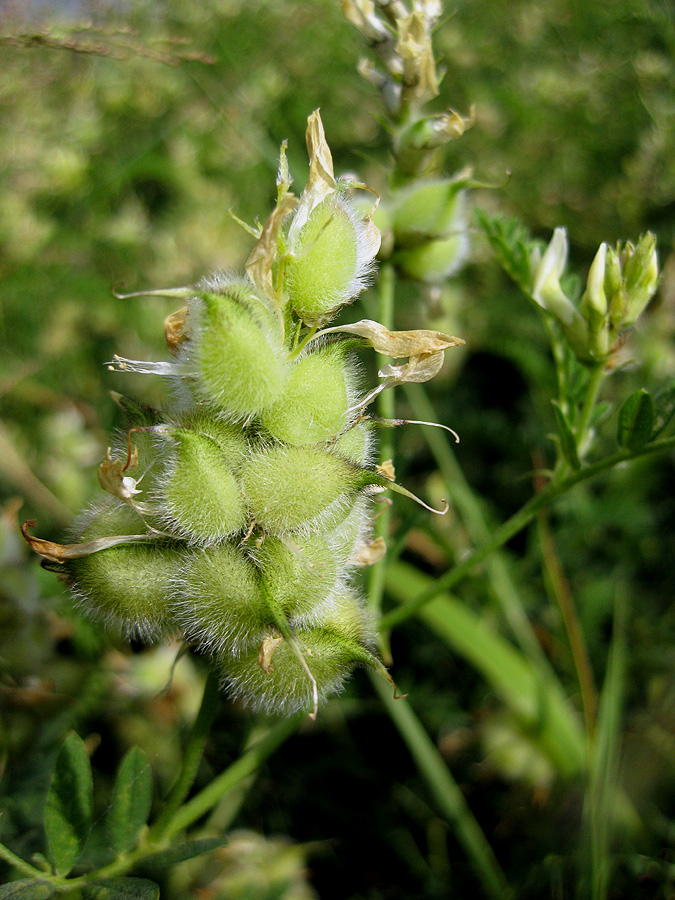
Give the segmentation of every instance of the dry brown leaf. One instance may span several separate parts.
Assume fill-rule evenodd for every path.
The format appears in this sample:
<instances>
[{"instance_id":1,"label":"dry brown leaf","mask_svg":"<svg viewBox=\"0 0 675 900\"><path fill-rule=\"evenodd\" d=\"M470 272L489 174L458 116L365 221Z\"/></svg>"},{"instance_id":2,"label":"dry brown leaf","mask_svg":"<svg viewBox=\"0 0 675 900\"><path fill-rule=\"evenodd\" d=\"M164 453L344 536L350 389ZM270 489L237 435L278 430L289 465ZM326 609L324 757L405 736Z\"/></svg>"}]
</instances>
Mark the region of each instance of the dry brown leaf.
<instances>
[{"instance_id":1,"label":"dry brown leaf","mask_svg":"<svg viewBox=\"0 0 675 900\"><path fill-rule=\"evenodd\" d=\"M177 355L181 345L187 337L186 322L188 311L188 307L183 307L169 315L165 320L164 327L165 339L169 350L172 355Z\"/></svg>"},{"instance_id":2,"label":"dry brown leaf","mask_svg":"<svg viewBox=\"0 0 675 900\"><path fill-rule=\"evenodd\" d=\"M350 563L358 567L365 567L373 565L384 557L386 553L386 544L383 537L379 537L371 541L362 543L357 546L350 559Z\"/></svg>"}]
</instances>

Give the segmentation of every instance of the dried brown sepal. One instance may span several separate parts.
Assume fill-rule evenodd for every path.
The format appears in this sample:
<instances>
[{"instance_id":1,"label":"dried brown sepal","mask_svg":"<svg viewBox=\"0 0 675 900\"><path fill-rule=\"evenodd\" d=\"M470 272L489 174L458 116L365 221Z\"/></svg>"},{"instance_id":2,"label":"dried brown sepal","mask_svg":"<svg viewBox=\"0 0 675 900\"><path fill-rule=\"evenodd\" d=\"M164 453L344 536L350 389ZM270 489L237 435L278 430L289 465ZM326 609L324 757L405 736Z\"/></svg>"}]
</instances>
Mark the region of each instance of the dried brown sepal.
<instances>
[{"instance_id":1,"label":"dried brown sepal","mask_svg":"<svg viewBox=\"0 0 675 900\"><path fill-rule=\"evenodd\" d=\"M284 637L277 633L276 635L270 635L265 637L261 644L257 662L265 674L269 674L274 671L271 660L275 651L284 641Z\"/></svg>"},{"instance_id":2,"label":"dried brown sepal","mask_svg":"<svg viewBox=\"0 0 675 900\"><path fill-rule=\"evenodd\" d=\"M465 340L438 331L419 329L407 331L390 331L383 325L373 320L365 319L358 322L324 329L316 334L314 339L329 333L339 332L354 334L365 339L380 354L394 358L421 357L453 347L463 345Z\"/></svg>"},{"instance_id":3,"label":"dried brown sepal","mask_svg":"<svg viewBox=\"0 0 675 900\"><path fill-rule=\"evenodd\" d=\"M381 536L371 541L364 542L357 546L350 559L350 563L357 567L367 567L375 564L385 556L386 552L386 542Z\"/></svg>"},{"instance_id":4,"label":"dried brown sepal","mask_svg":"<svg viewBox=\"0 0 675 900\"><path fill-rule=\"evenodd\" d=\"M395 471L392 459L388 459L380 465L376 466L376 470L385 478L392 482L395 481Z\"/></svg>"},{"instance_id":5,"label":"dried brown sepal","mask_svg":"<svg viewBox=\"0 0 675 900\"><path fill-rule=\"evenodd\" d=\"M36 526L36 520L29 520L21 524L20 528L23 536L33 551L45 559L51 562L62 564L68 560L85 557L102 550L121 544L142 542L150 540L151 536L147 534L135 535L122 535L105 537L86 542L64 545L35 537L28 533L28 529Z\"/></svg>"},{"instance_id":6,"label":"dried brown sepal","mask_svg":"<svg viewBox=\"0 0 675 900\"><path fill-rule=\"evenodd\" d=\"M166 343L170 352L173 356L177 355L183 343L188 338L186 323L188 311L188 307L183 307L168 315L164 323L164 330Z\"/></svg>"},{"instance_id":7,"label":"dried brown sepal","mask_svg":"<svg viewBox=\"0 0 675 900\"><path fill-rule=\"evenodd\" d=\"M272 270L277 254L279 231L284 220L298 206L298 201L292 192L286 192L268 218L245 264L246 273L256 288L278 308L278 301L274 287Z\"/></svg>"}]
</instances>

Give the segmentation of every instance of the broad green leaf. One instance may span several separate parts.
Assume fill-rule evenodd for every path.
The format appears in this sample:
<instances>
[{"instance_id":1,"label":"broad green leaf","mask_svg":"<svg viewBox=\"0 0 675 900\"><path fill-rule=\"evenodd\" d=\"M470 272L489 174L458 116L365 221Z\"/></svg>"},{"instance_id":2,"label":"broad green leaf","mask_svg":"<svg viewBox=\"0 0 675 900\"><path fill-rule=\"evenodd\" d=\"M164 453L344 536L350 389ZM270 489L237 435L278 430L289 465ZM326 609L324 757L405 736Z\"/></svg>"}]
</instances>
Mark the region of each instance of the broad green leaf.
<instances>
[{"instance_id":1,"label":"broad green leaf","mask_svg":"<svg viewBox=\"0 0 675 900\"><path fill-rule=\"evenodd\" d=\"M619 415L617 438L620 447L634 451L638 450L645 445L652 435L654 422L654 405L650 395L645 389L640 389L628 397L621 408Z\"/></svg>"},{"instance_id":2,"label":"broad green leaf","mask_svg":"<svg viewBox=\"0 0 675 900\"><path fill-rule=\"evenodd\" d=\"M553 404L561 450L565 459L573 469L580 469L580 464L576 441L573 431L562 409L557 401L553 400Z\"/></svg>"},{"instance_id":3,"label":"broad green leaf","mask_svg":"<svg viewBox=\"0 0 675 900\"><path fill-rule=\"evenodd\" d=\"M651 439L658 437L670 423L675 415L675 383L660 391L654 398L654 424Z\"/></svg>"},{"instance_id":4,"label":"broad green leaf","mask_svg":"<svg viewBox=\"0 0 675 900\"><path fill-rule=\"evenodd\" d=\"M22 879L0 886L0 900L48 900L54 893L52 886L45 882L32 879Z\"/></svg>"},{"instance_id":5,"label":"broad green leaf","mask_svg":"<svg viewBox=\"0 0 675 900\"><path fill-rule=\"evenodd\" d=\"M82 890L82 900L159 900L160 894L159 885L147 879L131 877L118 877L86 885Z\"/></svg>"},{"instance_id":6,"label":"broad green leaf","mask_svg":"<svg viewBox=\"0 0 675 900\"><path fill-rule=\"evenodd\" d=\"M47 839L48 857L57 874L64 875L70 871L78 858L89 829L93 804L93 781L89 758L83 740L72 731L64 741L58 754L45 811L45 828Z\"/></svg>"},{"instance_id":7,"label":"broad green leaf","mask_svg":"<svg viewBox=\"0 0 675 900\"><path fill-rule=\"evenodd\" d=\"M122 761L117 772L106 822L106 830L109 838L111 851L116 855L129 850L135 843L139 830L147 821L151 809L153 788L151 768L146 755L140 748L134 747L126 755Z\"/></svg>"},{"instance_id":8,"label":"broad green leaf","mask_svg":"<svg viewBox=\"0 0 675 900\"><path fill-rule=\"evenodd\" d=\"M229 839L222 837L216 838L206 838L193 840L177 846L166 851L162 851L158 853L146 858L145 862L153 867L174 865L189 859L191 859L227 845Z\"/></svg>"}]
</instances>

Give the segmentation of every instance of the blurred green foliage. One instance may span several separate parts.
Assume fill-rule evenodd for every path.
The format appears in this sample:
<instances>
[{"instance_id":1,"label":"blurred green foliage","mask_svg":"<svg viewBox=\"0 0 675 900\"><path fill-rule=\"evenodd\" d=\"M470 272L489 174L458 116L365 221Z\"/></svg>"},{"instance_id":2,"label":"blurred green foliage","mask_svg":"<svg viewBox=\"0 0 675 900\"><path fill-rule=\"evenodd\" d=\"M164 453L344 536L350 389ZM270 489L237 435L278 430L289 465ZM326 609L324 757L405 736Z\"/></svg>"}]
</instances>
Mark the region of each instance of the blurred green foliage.
<instances>
[{"instance_id":1,"label":"blurred green foliage","mask_svg":"<svg viewBox=\"0 0 675 900\"><path fill-rule=\"evenodd\" d=\"M207 0L196 5L169 1L87 7L76 19L54 7L6 6L0 14L0 487L0 763L5 810L1 838L26 858L40 847L39 816L57 744L72 726L92 736L96 810L104 811L118 761L133 743L145 747L163 789L172 783L184 730L198 703L199 661L182 660L166 693L174 648L124 648L79 619L62 587L29 556L17 533L17 519L38 518L41 535L59 539L76 511L91 501L109 433L123 421L109 390L161 405L163 385L108 372L103 364L117 351L130 358L162 358L165 300L114 300L110 286L123 281L130 290L189 283L216 268L242 267L252 240L229 215L264 220L272 205L279 143L288 138L291 172L305 171L304 129L307 114L320 105L337 172L352 170L381 190L387 143L376 93L355 75L360 39L343 20L336 0ZM448 174L471 162L478 178L504 188L475 194L476 206L513 212L543 240L557 224L568 228L574 261L585 271L600 243L656 232L663 271L661 292L625 348L605 399L611 403L644 386L666 386L675 376L675 17L670 3L620 0L460 0L447 8L435 42L446 71L437 108L476 109L476 125L447 153ZM288 837L268 840L240 832L226 853L184 865L162 883L166 897L198 896L208 882L215 897L442 898L474 890L468 864L366 680L361 678L265 765L254 792L214 811L214 824ZM605 676L617 591L630 605L621 784L644 823L621 847L611 897L669 897L675 892L675 651L675 471L671 458L650 458L575 489L551 513L556 549L577 607L597 683ZM461 432L458 459L492 526L532 496L532 470L552 460L554 375L547 340L536 314L500 272L477 229L470 264L451 284L425 294L405 284L398 293L397 325L439 327L468 340L429 391L439 419ZM582 811L582 789L556 779L477 674L416 619L393 633L394 675L454 773L520 898L572 897ZM510 543L505 563L549 659L573 696L577 688L572 659L533 528ZM435 521L401 503L393 545L424 572L441 573L475 541L460 516ZM410 428L397 435L397 477L431 497L444 493L420 430ZM223 705L199 784L237 756L251 721L247 712ZM464 603L491 624L498 619L493 581L480 569L457 592ZM599 426L607 448L615 447L616 411ZM302 871L307 848L290 848L286 839L311 846L311 877Z\"/></svg>"}]
</instances>

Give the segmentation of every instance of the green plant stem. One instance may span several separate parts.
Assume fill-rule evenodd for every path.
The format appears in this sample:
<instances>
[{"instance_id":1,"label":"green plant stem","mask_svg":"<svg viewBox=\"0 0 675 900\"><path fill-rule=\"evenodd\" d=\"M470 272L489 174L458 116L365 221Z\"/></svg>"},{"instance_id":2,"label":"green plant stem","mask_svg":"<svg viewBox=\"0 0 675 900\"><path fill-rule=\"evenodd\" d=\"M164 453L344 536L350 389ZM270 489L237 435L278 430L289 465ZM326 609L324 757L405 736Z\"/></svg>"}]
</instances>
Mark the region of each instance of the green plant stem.
<instances>
[{"instance_id":1,"label":"green plant stem","mask_svg":"<svg viewBox=\"0 0 675 900\"><path fill-rule=\"evenodd\" d=\"M178 808L173 817L162 829L160 838L152 827L137 848L99 869L85 875L72 878L50 875L38 870L15 855L0 843L0 856L28 876L43 880L53 886L57 892L67 892L81 887L89 883L122 875L134 868L137 864L167 847L172 837L192 824L213 807L230 791L235 789L257 771L266 758L292 734L305 717L303 713L281 721L267 730L263 736L253 744L226 770L186 804Z\"/></svg>"},{"instance_id":2,"label":"green plant stem","mask_svg":"<svg viewBox=\"0 0 675 900\"><path fill-rule=\"evenodd\" d=\"M581 626L568 583L559 560L545 511L541 510L537 516L539 540L544 567L549 579L550 585L561 612L579 684L585 725L588 736L592 738L595 729L597 709L597 694L589 657Z\"/></svg>"},{"instance_id":3,"label":"green plant stem","mask_svg":"<svg viewBox=\"0 0 675 900\"><path fill-rule=\"evenodd\" d=\"M52 882L53 876L47 875L42 871L33 866L15 854L10 850L4 844L0 843L0 857L20 872L28 877L45 880Z\"/></svg>"},{"instance_id":4,"label":"green plant stem","mask_svg":"<svg viewBox=\"0 0 675 900\"><path fill-rule=\"evenodd\" d=\"M623 462L666 450L675 448L675 436L646 445L637 452L622 450L566 476L552 481L526 503L512 516L492 533L489 539L468 556L459 564L435 581L433 586L382 616L381 629L391 629L415 614L423 605L443 591L455 585L495 550L503 545L530 523L540 509L547 507L560 496L579 484Z\"/></svg>"},{"instance_id":5,"label":"green plant stem","mask_svg":"<svg viewBox=\"0 0 675 900\"><path fill-rule=\"evenodd\" d=\"M498 631L460 600L444 592L420 609L418 614L422 621L481 675L517 718L524 730L550 760L557 772L566 777L574 777L587 768L587 739L580 722L559 680L555 677L547 677L546 671L530 660ZM421 593L434 582L432 577L403 562L397 562L389 567L387 582L388 593L395 601Z\"/></svg>"},{"instance_id":6,"label":"green plant stem","mask_svg":"<svg viewBox=\"0 0 675 900\"><path fill-rule=\"evenodd\" d=\"M282 719L272 727L236 761L186 804L180 808L166 828L164 833L166 840L189 826L216 805L222 797L256 771L265 760L292 734L296 731L300 724L306 717L306 713L302 712L288 718Z\"/></svg>"},{"instance_id":7,"label":"green plant stem","mask_svg":"<svg viewBox=\"0 0 675 900\"><path fill-rule=\"evenodd\" d=\"M453 826L458 839L464 848L483 887L486 896L496 900L504 900L512 895L512 891L485 835L472 813L460 789L440 754L407 701L393 698L389 689L379 678L371 676L371 680L388 712L415 761L442 813Z\"/></svg>"},{"instance_id":8,"label":"green plant stem","mask_svg":"<svg viewBox=\"0 0 675 900\"><path fill-rule=\"evenodd\" d=\"M151 831L152 840L157 843L161 842L168 826L188 794L196 776L219 701L218 677L213 670L209 669L199 710L184 754L182 767L177 780L159 816L153 825Z\"/></svg>"},{"instance_id":9,"label":"green plant stem","mask_svg":"<svg viewBox=\"0 0 675 900\"><path fill-rule=\"evenodd\" d=\"M575 435L577 443L577 447L580 459L583 459L589 443L588 439L590 435L587 434L589 424L597 401L599 390L605 375L604 363L598 363L590 369L590 374L583 405L577 422L575 428Z\"/></svg>"},{"instance_id":10,"label":"green plant stem","mask_svg":"<svg viewBox=\"0 0 675 900\"><path fill-rule=\"evenodd\" d=\"M481 504L466 480L445 432L436 428L424 428L424 437L445 480L447 491L460 513L472 540L477 543L488 541L491 532ZM500 606L505 619L519 645L529 657L548 668L548 664L529 620L523 608L503 557L495 553L487 562L488 572L495 596ZM436 412L423 385L407 384L404 389L419 418L432 422L437 420Z\"/></svg>"}]
</instances>

